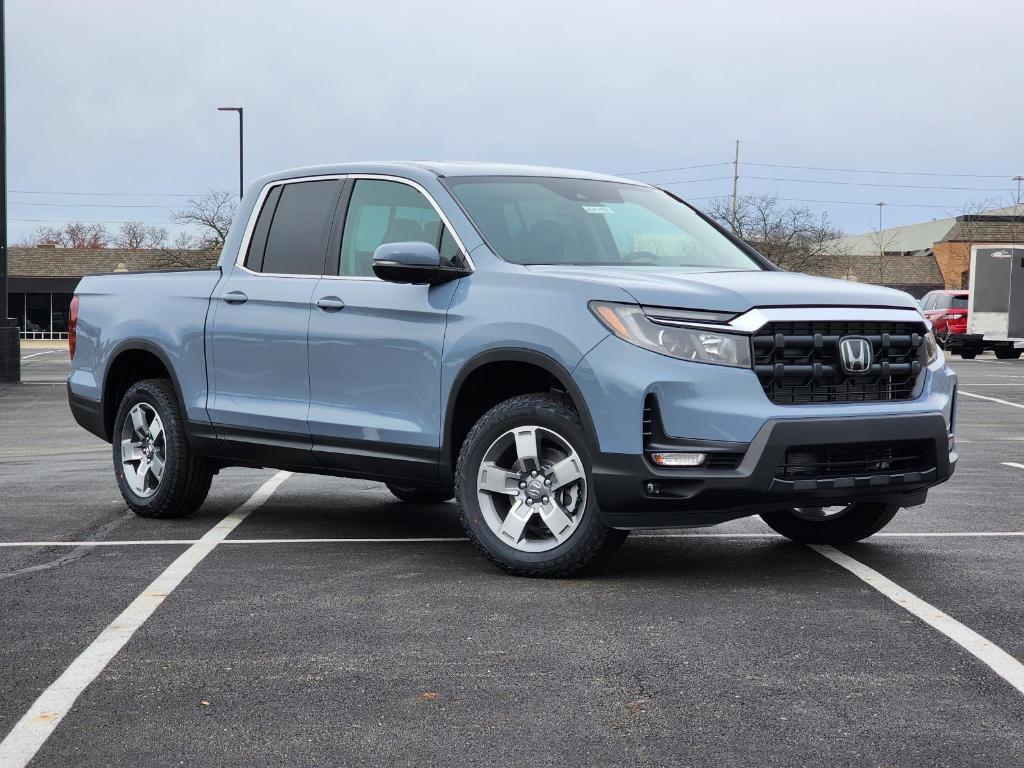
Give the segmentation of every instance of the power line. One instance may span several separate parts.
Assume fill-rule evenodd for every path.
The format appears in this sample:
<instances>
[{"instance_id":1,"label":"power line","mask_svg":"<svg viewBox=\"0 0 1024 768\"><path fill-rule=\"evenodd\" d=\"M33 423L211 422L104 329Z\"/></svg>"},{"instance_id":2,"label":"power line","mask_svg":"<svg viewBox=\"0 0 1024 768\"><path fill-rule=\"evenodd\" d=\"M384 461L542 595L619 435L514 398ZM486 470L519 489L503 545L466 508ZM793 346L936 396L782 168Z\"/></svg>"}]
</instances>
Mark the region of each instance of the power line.
<instances>
[{"instance_id":1,"label":"power line","mask_svg":"<svg viewBox=\"0 0 1024 768\"><path fill-rule=\"evenodd\" d=\"M775 200L786 202L803 202L827 204L862 205L873 206L877 206L878 202L860 201L836 200L830 200L776 197L772 196ZM958 206L954 205L920 204L916 203L886 203L886 207L931 208L950 210L956 210ZM683 198L688 201L701 200L717 200L727 199L730 195L711 196L690 198Z\"/></svg>"},{"instance_id":2,"label":"power line","mask_svg":"<svg viewBox=\"0 0 1024 768\"><path fill-rule=\"evenodd\" d=\"M732 165L732 162L723 162L719 163L711 163L685 166L629 172L621 172L614 175L626 176L639 175L664 172L706 168Z\"/></svg>"},{"instance_id":3,"label":"power line","mask_svg":"<svg viewBox=\"0 0 1024 768\"><path fill-rule=\"evenodd\" d=\"M712 181L732 179L734 176L729 176L711 177L707 178L658 182L652 182L658 186L694 183ZM729 163L730 166L733 163Z\"/></svg>"},{"instance_id":4,"label":"power line","mask_svg":"<svg viewBox=\"0 0 1024 768\"><path fill-rule=\"evenodd\" d=\"M72 223L95 224L120 224L133 223L156 224L164 225L170 223L166 221L156 221L148 220L144 221L136 220L88 220L75 218L69 219L26 218L8 217L7 221L47 223Z\"/></svg>"},{"instance_id":5,"label":"power line","mask_svg":"<svg viewBox=\"0 0 1024 768\"><path fill-rule=\"evenodd\" d=\"M168 205L152 204L135 204L101 203L97 204L85 203L61 203L39 202L25 202L11 201L12 205L47 207L83 208L87 207L106 208L147 208L168 209L172 207Z\"/></svg>"},{"instance_id":6,"label":"power line","mask_svg":"<svg viewBox=\"0 0 1024 768\"><path fill-rule=\"evenodd\" d=\"M131 196L154 197L199 197L199 194L176 193L116 192L94 192L72 191L50 191L28 190L12 190L7 191L11 193L39 195L58 195L81 196Z\"/></svg>"},{"instance_id":7,"label":"power line","mask_svg":"<svg viewBox=\"0 0 1024 768\"><path fill-rule=\"evenodd\" d=\"M948 190L991 191L1002 192L1013 191L1007 188L986 188L959 186L948 186L901 184L885 184L865 182L855 182L807 179L799 179L775 177L751 176L745 176L746 179L765 180L780 182L802 183L885 188L927 189Z\"/></svg>"},{"instance_id":8,"label":"power line","mask_svg":"<svg viewBox=\"0 0 1024 768\"><path fill-rule=\"evenodd\" d=\"M880 174L929 176L938 177L979 178L1004 179L1008 178L1006 174L977 174L907 171L854 169L848 168L826 167L775 164L767 163L746 162L746 165L765 167L788 169L810 170L834 172Z\"/></svg>"}]
</instances>

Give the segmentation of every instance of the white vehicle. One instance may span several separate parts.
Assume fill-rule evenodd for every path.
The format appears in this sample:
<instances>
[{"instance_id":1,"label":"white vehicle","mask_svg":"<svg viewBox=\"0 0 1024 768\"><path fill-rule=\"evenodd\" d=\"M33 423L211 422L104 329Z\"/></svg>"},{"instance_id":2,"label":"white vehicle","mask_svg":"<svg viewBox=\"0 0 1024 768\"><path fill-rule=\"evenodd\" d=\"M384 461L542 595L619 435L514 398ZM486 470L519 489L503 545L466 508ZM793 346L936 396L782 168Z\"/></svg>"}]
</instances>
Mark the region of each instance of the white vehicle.
<instances>
[{"instance_id":1,"label":"white vehicle","mask_svg":"<svg viewBox=\"0 0 1024 768\"><path fill-rule=\"evenodd\" d=\"M1024 245L972 245L970 266L968 335L975 335L983 339L985 348L992 348L997 358L1004 359L1019 358L1024 350Z\"/></svg>"}]
</instances>

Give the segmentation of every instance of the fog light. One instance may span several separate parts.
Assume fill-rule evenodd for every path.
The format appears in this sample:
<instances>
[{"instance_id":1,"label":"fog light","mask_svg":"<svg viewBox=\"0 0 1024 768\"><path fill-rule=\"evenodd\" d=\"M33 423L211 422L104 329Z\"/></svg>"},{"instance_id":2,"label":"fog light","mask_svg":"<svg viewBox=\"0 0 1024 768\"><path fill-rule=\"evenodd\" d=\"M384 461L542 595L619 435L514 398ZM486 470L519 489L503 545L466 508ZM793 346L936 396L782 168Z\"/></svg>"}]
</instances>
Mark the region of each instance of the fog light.
<instances>
[{"instance_id":1,"label":"fog light","mask_svg":"<svg viewBox=\"0 0 1024 768\"><path fill-rule=\"evenodd\" d=\"M955 438L953 433L947 433L948 451L949 453L953 453L955 449Z\"/></svg>"},{"instance_id":2,"label":"fog light","mask_svg":"<svg viewBox=\"0 0 1024 768\"><path fill-rule=\"evenodd\" d=\"M706 454L702 453L651 453L651 459L656 465L668 467L692 467L702 465L706 458Z\"/></svg>"}]
</instances>

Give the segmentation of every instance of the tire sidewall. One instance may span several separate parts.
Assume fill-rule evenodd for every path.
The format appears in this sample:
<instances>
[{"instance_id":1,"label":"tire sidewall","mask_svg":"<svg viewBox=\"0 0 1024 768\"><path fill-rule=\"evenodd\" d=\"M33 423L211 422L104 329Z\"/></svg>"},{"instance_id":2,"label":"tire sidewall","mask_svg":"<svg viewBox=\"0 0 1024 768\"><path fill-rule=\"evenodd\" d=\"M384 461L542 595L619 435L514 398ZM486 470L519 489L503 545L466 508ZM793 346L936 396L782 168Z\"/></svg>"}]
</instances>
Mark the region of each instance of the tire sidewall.
<instances>
[{"instance_id":1,"label":"tire sidewall","mask_svg":"<svg viewBox=\"0 0 1024 768\"><path fill-rule=\"evenodd\" d=\"M151 508L161 508L173 491L171 482L178 468L178 436L179 423L176 413L170 413L164 404L163 399L146 380L132 386L124 396L118 409L114 423L112 445L115 476L120 490L125 499L133 509L144 510ZM163 426L165 450L164 454L165 462L164 470L158 490L149 497L142 497L135 493L126 479L121 459L121 436L124 422L132 408L139 403L143 403L153 408L160 418Z\"/></svg>"},{"instance_id":2,"label":"tire sidewall","mask_svg":"<svg viewBox=\"0 0 1024 768\"><path fill-rule=\"evenodd\" d=\"M595 500L590 443L580 427L568 416L556 415L554 409L531 408L526 406L507 414L497 415L497 407L484 416L468 437L460 460L459 481L456 486L456 496L464 522L478 542L497 560L511 567L545 566L555 562L573 559L578 550L585 549L596 528L605 528ZM567 440L582 460L587 486L587 498L582 519L569 540L551 549L541 552L526 552L514 549L499 539L484 519L477 496L477 479L481 463L486 452L497 438L511 429L527 425L549 429Z\"/></svg>"}]
</instances>

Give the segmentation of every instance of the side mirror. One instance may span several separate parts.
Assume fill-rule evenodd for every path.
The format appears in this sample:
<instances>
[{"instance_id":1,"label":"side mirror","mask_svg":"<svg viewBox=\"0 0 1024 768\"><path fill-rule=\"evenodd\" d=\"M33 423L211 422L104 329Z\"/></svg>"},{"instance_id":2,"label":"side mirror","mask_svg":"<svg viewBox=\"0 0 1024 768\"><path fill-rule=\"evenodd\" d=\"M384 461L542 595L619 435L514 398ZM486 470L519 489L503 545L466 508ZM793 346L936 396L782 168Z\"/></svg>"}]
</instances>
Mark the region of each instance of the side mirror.
<instances>
[{"instance_id":1,"label":"side mirror","mask_svg":"<svg viewBox=\"0 0 1024 768\"><path fill-rule=\"evenodd\" d=\"M375 275L382 280L398 283L427 284L443 282L454 279L463 275L463 270L442 267L438 248L432 244L424 242L400 242L382 244L375 250L372 261L372 267Z\"/></svg>"}]
</instances>

